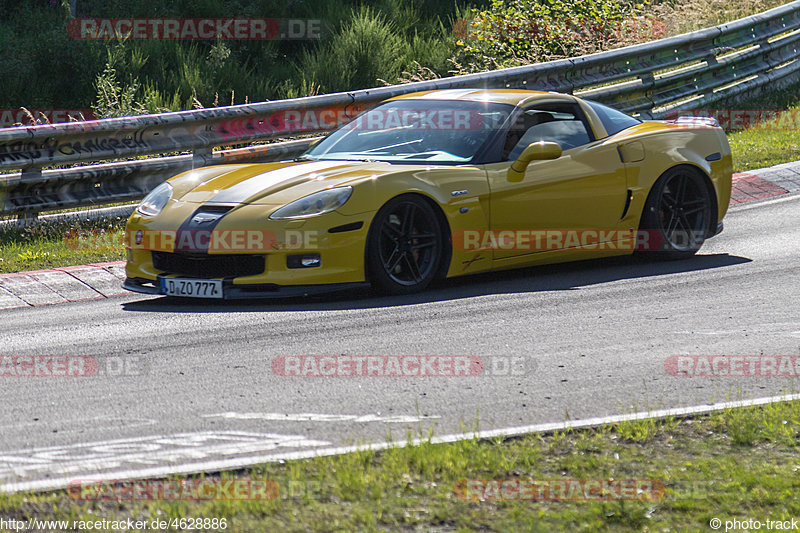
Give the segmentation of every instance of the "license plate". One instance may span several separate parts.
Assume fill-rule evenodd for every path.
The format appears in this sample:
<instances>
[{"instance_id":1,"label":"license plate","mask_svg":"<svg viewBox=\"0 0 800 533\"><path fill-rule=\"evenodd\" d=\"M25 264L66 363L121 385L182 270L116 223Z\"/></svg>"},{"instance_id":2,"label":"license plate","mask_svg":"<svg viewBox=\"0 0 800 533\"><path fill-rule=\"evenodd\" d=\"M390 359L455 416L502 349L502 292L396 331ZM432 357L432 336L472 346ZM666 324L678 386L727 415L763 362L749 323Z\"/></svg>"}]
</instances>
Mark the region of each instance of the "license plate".
<instances>
[{"instance_id":1,"label":"license plate","mask_svg":"<svg viewBox=\"0 0 800 533\"><path fill-rule=\"evenodd\" d=\"M223 298L222 280L216 280L183 279L179 278L161 278L160 286L162 294L172 296L203 298Z\"/></svg>"}]
</instances>

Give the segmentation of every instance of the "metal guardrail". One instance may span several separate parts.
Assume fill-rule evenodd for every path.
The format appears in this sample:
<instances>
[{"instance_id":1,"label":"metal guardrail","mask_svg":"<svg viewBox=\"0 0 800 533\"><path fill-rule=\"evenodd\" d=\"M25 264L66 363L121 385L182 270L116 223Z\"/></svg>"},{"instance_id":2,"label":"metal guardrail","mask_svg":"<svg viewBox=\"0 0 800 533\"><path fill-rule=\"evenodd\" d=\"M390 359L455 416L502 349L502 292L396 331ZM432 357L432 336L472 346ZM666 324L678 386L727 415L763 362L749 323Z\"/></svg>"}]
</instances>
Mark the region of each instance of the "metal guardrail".
<instances>
[{"instance_id":1,"label":"metal guardrail","mask_svg":"<svg viewBox=\"0 0 800 533\"><path fill-rule=\"evenodd\" d=\"M800 39L800 0L794 1L760 14L710 28L652 42L574 58L487 72L371 89L252 104L82 122L0 129L0 169L22 169L20 173L0 175L0 214L30 215L46 209L82 206L139 199L160 182L181 171L207 165L246 161L267 161L294 157L308 146L310 139L254 146L242 149L212 152L213 148L323 132L335 127L336 121L326 124L285 121L291 112L298 116L310 111L351 117L387 98L417 91L453 88L522 88L566 92L590 98L645 118L659 118L672 109L705 107L767 85L771 88L792 81L800 69L797 50ZM192 154L43 170L42 167L70 165L185 151Z\"/></svg>"}]
</instances>

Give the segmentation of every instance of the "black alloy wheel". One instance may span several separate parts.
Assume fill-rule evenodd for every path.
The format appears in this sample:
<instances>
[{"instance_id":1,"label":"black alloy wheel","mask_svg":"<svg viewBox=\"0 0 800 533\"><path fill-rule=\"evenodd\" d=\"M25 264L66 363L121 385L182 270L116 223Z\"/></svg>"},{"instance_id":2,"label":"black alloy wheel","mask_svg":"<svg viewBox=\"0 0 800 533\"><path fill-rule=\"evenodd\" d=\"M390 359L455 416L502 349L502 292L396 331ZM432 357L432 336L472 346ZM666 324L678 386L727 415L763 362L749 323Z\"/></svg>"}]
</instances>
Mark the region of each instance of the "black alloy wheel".
<instances>
[{"instance_id":1,"label":"black alloy wheel","mask_svg":"<svg viewBox=\"0 0 800 533\"><path fill-rule=\"evenodd\" d=\"M430 284L437 274L442 259L443 241L440 221L433 208L425 200L414 194L406 194L392 199L381 208L373 220L368 238L366 263L369 277L372 284L378 291L390 294L408 294L422 290Z\"/></svg>"}]
</instances>

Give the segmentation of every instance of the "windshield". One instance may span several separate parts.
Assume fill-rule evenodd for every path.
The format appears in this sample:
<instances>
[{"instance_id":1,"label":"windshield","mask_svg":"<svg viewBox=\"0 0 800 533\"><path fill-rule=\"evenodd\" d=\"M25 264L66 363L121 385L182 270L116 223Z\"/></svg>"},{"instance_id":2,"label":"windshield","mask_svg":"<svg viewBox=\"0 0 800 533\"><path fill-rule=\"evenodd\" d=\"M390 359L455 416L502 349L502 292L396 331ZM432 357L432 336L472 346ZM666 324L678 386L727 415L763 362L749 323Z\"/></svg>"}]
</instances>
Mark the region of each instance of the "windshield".
<instances>
[{"instance_id":1,"label":"windshield","mask_svg":"<svg viewBox=\"0 0 800 533\"><path fill-rule=\"evenodd\" d=\"M317 160L357 160L397 162L469 163L514 110L513 105L484 102L413 99L387 102L360 115L312 147L304 154L303 158Z\"/></svg>"}]
</instances>

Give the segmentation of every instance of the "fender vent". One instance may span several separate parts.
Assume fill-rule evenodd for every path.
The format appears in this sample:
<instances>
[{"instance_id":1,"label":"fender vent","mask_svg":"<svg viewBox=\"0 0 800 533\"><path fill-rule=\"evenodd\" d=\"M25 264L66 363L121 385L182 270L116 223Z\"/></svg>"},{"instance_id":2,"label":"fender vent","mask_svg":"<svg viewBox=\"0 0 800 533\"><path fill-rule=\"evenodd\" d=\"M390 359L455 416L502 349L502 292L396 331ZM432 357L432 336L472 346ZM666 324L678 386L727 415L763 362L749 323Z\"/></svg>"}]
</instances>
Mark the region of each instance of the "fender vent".
<instances>
[{"instance_id":1,"label":"fender vent","mask_svg":"<svg viewBox=\"0 0 800 533\"><path fill-rule=\"evenodd\" d=\"M632 200L632 191L627 189L627 193L626 202L621 216L620 219L624 219L627 214L631 204Z\"/></svg>"}]
</instances>

